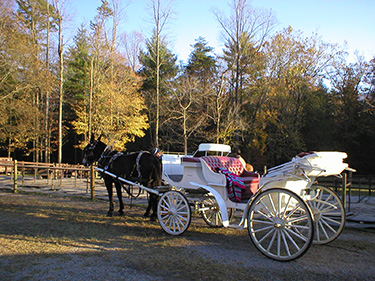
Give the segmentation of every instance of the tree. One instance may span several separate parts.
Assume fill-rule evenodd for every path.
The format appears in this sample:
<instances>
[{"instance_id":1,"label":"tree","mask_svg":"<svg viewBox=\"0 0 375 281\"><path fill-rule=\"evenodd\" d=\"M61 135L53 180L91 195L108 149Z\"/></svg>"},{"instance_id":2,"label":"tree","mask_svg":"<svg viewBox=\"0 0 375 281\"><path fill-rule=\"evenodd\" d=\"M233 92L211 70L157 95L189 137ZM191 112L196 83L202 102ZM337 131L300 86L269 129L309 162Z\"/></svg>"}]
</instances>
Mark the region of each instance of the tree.
<instances>
[{"instance_id":1,"label":"tree","mask_svg":"<svg viewBox=\"0 0 375 281\"><path fill-rule=\"evenodd\" d=\"M90 25L91 29L90 40L83 29L76 37L76 48L71 49L72 60L70 65L76 67L73 72L68 72L70 76L70 88L77 99L72 105L76 117L72 122L77 134L82 134L86 136L86 140L91 132L97 135L103 134L108 140L116 141L115 146L122 151L126 143L134 140L135 136L142 137L148 127L144 101L139 92L141 80L126 64L125 58L116 47L116 32L112 30L109 37L106 28L107 21L116 15L116 7L112 9L107 1L103 1L94 20ZM80 77L84 78L81 82L78 78ZM112 24L113 29L117 24Z\"/></svg>"},{"instance_id":2,"label":"tree","mask_svg":"<svg viewBox=\"0 0 375 281\"><path fill-rule=\"evenodd\" d=\"M37 125L37 131L43 132L41 131L44 126L44 133L39 136L35 136L34 141L34 159L43 159L42 152L44 148L44 160L48 163L51 150L50 145L51 117L49 113L50 111L50 94L55 83L55 79L51 77L53 74L50 69L50 55L49 51L50 47L50 33L56 31L56 25L57 13L53 6L46 0L16 0L18 7L18 14L20 21L29 33L29 37L33 46L28 52L31 52L34 60L41 64L44 57L44 65L38 65L37 68L44 68L41 70L33 69L40 73L44 73L45 77L39 80L37 85L34 85L37 89L35 93L35 102L39 110L45 113L42 119L35 120ZM32 67L36 66L35 61ZM41 78L40 74L37 78Z\"/></svg>"},{"instance_id":3,"label":"tree","mask_svg":"<svg viewBox=\"0 0 375 281\"><path fill-rule=\"evenodd\" d=\"M58 83L59 81L58 114L58 141L57 139L58 147L58 157L57 159L58 163L62 163L62 157L63 135L63 91L64 75L64 71L63 40L63 27L62 20L63 22L62 12L64 1L62 0L54 0L54 7L56 11L57 15L58 42L58 48L59 68Z\"/></svg>"},{"instance_id":4,"label":"tree","mask_svg":"<svg viewBox=\"0 0 375 281\"><path fill-rule=\"evenodd\" d=\"M12 3L4 0L0 5L7 5L1 10L5 12L2 16L3 29L1 33L3 41L1 46L5 47L2 53L4 55L2 60L5 64L3 70L6 86L6 94L4 97L4 102L9 98L15 99L4 104L8 111L6 119L10 118L8 124L14 129L8 131L18 132L16 133L23 137L17 137L8 135L8 144L12 143L12 148L22 147L27 148L28 142L33 142L33 147L29 150L24 148L24 153L34 152L33 155L34 160L38 160L42 159L42 140L44 139L45 160L49 152L48 141L48 128L49 116L48 93L50 93L54 85L54 77L49 69L47 61L48 57L48 30L46 22L53 20L53 8L51 19L47 16L50 5L45 1L16 1L17 7ZM9 81L14 81L14 89L11 88ZM43 136L43 124L46 129ZM25 126L29 126L29 129L21 129ZM8 145L8 154L11 149ZM45 112L44 116L40 112ZM17 13L14 10L18 8ZM32 114L34 118L30 118Z\"/></svg>"},{"instance_id":5,"label":"tree","mask_svg":"<svg viewBox=\"0 0 375 281\"><path fill-rule=\"evenodd\" d=\"M206 125L206 116L202 112L201 108L205 94L200 86L199 80L193 76L181 76L171 83L169 94L170 98L169 103L167 103L167 110L169 113L169 118L165 121L165 125L169 128L170 133L172 133L172 141L176 142L176 136L182 137L184 153L188 154L188 138L200 131L203 131L204 125Z\"/></svg>"},{"instance_id":6,"label":"tree","mask_svg":"<svg viewBox=\"0 0 375 281\"><path fill-rule=\"evenodd\" d=\"M129 34L125 33L124 33L121 38L122 45L124 46L124 52L127 63L130 68L135 72L139 71L141 67L141 65L139 59L139 55L141 51L142 41L143 43L144 39L141 33L135 31Z\"/></svg>"},{"instance_id":7,"label":"tree","mask_svg":"<svg viewBox=\"0 0 375 281\"><path fill-rule=\"evenodd\" d=\"M363 95L363 88L367 70L369 70L368 63L359 58L356 63L346 64L342 64L336 67L336 73L335 78L332 82L332 93L331 91L333 106L334 129L335 137L334 142L337 149L347 152L349 156L348 160L351 166L362 171L367 172L373 171L375 167L373 160L374 155L372 152L375 148L375 134L373 130L375 123L373 111L369 110L368 105Z\"/></svg>"},{"instance_id":8,"label":"tree","mask_svg":"<svg viewBox=\"0 0 375 281\"><path fill-rule=\"evenodd\" d=\"M192 47L194 47L189 57L188 63L186 67L186 71L188 75L191 75L196 77L203 82L208 83L210 79L214 77L216 70L217 66L216 65L216 58L212 55L213 47L208 46L207 41L203 37L199 37L196 42Z\"/></svg>"},{"instance_id":9,"label":"tree","mask_svg":"<svg viewBox=\"0 0 375 281\"><path fill-rule=\"evenodd\" d=\"M234 127L233 120L228 120L227 115L233 110L229 104L229 99L226 75L227 70L222 65L217 57L213 53L213 48L208 45L207 41L203 38L199 37L194 45L187 64L184 75L188 78L194 77L198 84L200 91L199 101L197 103L199 113L207 119L201 125L205 125L200 136L197 140L198 141L203 137L205 141L210 141L220 143L225 143L229 142L232 131L230 129Z\"/></svg>"},{"instance_id":10,"label":"tree","mask_svg":"<svg viewBox=\"0 0 375 281\"><path fill-rule=\"evenodd\" d=\"M166 43L163 39L159 39L159 44L156 35L154 35L151 39L146 42L146 50L140 52L140 62L142 66L139 72L144 79L142 90L148 109L150 124L152 130L150 131L153 141L153 145L156 146L156 135L159 136L160 124L165 113L161 104L164 104L169 98L167 95L168 81L172 80L177 74L178 68L176 64L177 57L168 50Z\"/></svg>"},{"instance_id":11,"label":"tree","mask_svg":"<svg viewBox=\"0 0 375 281\"><path fill-rule=\"evenodd\" d=\"M260 51L275 23L275 19L271 11L257 11L250 6L246 0L232 0L231 5L232 14L228 18L221 12L216 10L214 13L218 21L224 32L224 36L227 42L226 46L227 50L225 58L227 62L227 66L230 71L229 82L233 88L232 92L233 104L232 116L236 121L236 129L234 135L234 144L237 148L239 144L239 132L236 131L241 128L240 121L241 104L240 100L243 93L243 85L245 69L253 63L255 54ZM246 60L246 65L243 64Z\"/></svg>"},{"instance_id":12,"label":"tree","mask_svg":"<svg viewBox=\"0 0 375 281\"><path fill-rule=\"evenodd\" d=\"M154 42L153 47L155 62L155 87L156 91L155 96L155 107L156 111L155 126L155 138L154 142L156 147L160 146L159 145L159 136L160 114L160 69L164 61L161 59L162 37L162 32L164 28L171 16L172 12L171 8L171 4L169 3L164 6L162 5L161 0L151 0L152 4L152 13L153 21L155 25L153 34L153 38Z\"/></svg>"}]
</instances>

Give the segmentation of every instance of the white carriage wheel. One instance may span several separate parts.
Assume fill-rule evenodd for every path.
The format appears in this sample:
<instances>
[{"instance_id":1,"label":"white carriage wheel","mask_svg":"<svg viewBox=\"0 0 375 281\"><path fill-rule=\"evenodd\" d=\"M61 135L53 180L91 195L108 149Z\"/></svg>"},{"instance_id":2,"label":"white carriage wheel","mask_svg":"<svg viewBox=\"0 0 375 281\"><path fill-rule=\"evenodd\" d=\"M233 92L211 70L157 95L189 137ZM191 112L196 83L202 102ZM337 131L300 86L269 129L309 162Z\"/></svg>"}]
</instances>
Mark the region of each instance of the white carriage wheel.
<instances>
[{"instance_id":1,"label":"white carriage wheel","mask_svg":"<svg viewBox=\"0 0 375 281\"><path fill-rule=\"evenodd\" d=\"M203 219L209 226L217 228L222 227L223 227L222 217L221 216L221 212L216 200L214 197L209 197L203 201L202 205L203 209L201 210L201 214ZM229 221L232 217L233 213L233 209L231 208L227 208Z\"/></svg>"},{"instance_id":2,"label":"white carriage wheel","mask_svg":"<svg viewBox=\"0 0 375 281\"><path fill-rule=\"evenodd\" d=\"M157 210L157 214L159 223L164 231L169 234L174 235L179 235L185 232L189 226L191 221L191 210L188 201L185 196L181 193L177 191L171 191L166 192L162 195L158 203Z\"/></svg>"},{"instance_id":3,"label":"white carriage wheel","mask_svg":"<svg viewBox=\"0 0 375 281\"><path fill-rule=\"evenodd\" d=\"M271 188L257 195L250 204L248 215L248 231L253 243L260 252L266 256L279 261L290 261L304 255L312 243L314 231L314 225L311 212L309 208L302 198L291 191L286 189L276 188Z\"/></svg>"},{"instance_id":4,"label":"white carriage wheel","mask_svg":"<svg viewBox=\"0 0 375 281\"><path fill-rule=\"evenodd\" d=\"M343 230L346 220L346 216L345 209L338 195L332 190L326 187L320 186L312 186L310 191L313 191L311 195L314 199L307 201L313 214L314 218L315 225L314 238L313 243L318 244L326 244L333 241L340 235Z\"/></svg>"}]
</instances>

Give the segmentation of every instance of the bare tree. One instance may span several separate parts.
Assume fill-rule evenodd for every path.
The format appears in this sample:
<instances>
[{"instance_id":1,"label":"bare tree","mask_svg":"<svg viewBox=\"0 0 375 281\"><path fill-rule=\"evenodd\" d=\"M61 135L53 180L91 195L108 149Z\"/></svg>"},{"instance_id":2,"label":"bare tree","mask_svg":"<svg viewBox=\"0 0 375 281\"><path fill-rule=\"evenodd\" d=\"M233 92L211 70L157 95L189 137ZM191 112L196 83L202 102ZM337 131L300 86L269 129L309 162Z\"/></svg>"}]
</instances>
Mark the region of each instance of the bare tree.
<instances>
[{"instance_id":1,"label":"bare tree","mask_svg":"<svg viewBox=\"0 0 375 281\"><path fill-rule=\"evenodd\" d=\"M204 93L197 78L192 76L181 76L171 83L171 90L170 94L171 98L167 106L170 117L166 121L172 131L174 131L175 135L182 135L184 146L184 153L187 154L189 136L190 137L205 125L207 124L207 118L205 114L202 114L201 108L203 97L207 94Z\"/></svg>"},{"instance_id":2,"label":"bare tree","mask_svg":"<svg viewBox=\"0 0 375 281\"><path fill-rule=\"evenodd\" d=\"M63 12L64 0L54 0L53 4L57 13L57 17L58 39L58 48L59 70L58 80L59 86L58 93L59 91L58 98L58 155L58 163L62 162L62 139L63 131L62 133L63 111L63 94L64 72L64 64L63 47L64 49L63 40Z\"/></svg>"},{"instance_id":3,"label":"bare tree","mask_svg":"<svg viewBox=\"0 0 375 281\"><path fill-rule=\"evenodd\" d=\"M136 31L134 31L128 34L124 33L121 37L120 41L121 39L122 44L124 47L124 54L128 64L131 69L135 72L140 69L141 66L139 60L139 55L141 48L142 43L144 39L142 34Z\"/></svg>"},{"instance_id":4,"label":"bare tree","mask_svg":"<svg viewBox=\"0 0 375 281\"><path fill-rule=\"evenodd\" d=\"M152 13L153 21L155 25L154 28L154 32L156 39L156 99L156 108L155 143L158 148L159 144L159 135L160 113L160 72L161 62L160 58L161 36L162 32L164 28L171 16L172 12L171 5L172 1L168 1L166 5L162 5L162 0L152 0Z\"/></svg>"},{"instance_id":5,"label":"bare tree","mask_svg":"<svg viewBox=\"0 0 375 281\"><path fill-rule=\"evenodd\" d=\"M230 6L232 14L228 17L222 12L216 9L212 11L223 30L223 36L227 43L227 53L231 57L228 61L228 67L231 72L233 88L233 112L234 118L238 119L241 106L240 99L241 93L243 89L243 83L245 71L252 64L256 54L262 47L276 22L275 18L272 11L258 10L254 9L246 0L232 0ZM238 134L235 134L235 142L238 142Z\"/></svg>"}]
</instances>

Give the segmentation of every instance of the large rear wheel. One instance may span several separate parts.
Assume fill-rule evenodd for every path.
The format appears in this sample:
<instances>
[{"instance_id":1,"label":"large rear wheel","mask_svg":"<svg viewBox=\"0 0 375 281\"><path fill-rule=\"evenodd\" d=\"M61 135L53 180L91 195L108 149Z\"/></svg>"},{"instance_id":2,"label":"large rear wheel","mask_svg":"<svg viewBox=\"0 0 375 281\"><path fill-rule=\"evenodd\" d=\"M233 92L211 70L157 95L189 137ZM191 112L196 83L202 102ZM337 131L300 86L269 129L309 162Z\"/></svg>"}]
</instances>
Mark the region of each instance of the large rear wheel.
<instances>
[{"instance_id":1,"label":"large rear wheel","mask_svg":"<svg viewBox=\"0 0 375 281\"><path fill-rule=\"evenodd\" d=\"M286 189L276 188L272 188L258 194L251 203L248 214L248 231L253 243L260 252L266 256L279 261L289 261L297 258L303 255L309 248L313 239L314 230L314 223L309 208L302 198L291 191Z\"/></svg>"},{"instance_id":2,"label":"large rear wheel","mask_svg":"<svg viewBox=\"0 0 375 281\"><path fill-rule=\"evenodd\" d=\"M157 210L157 214L159 223L164 231L169 234L174 235L179 235L185 232L189 226L191 221L191 210L188 201L185 196L181 193L177 191L171 191L166 192L162 195L158 203Z\"/></svg>"},{"instance_id":3,"label":"large rear wheel","mask_svg":"<svg viewBox=\"0 0 375 281\"><path fill-rule=\"evenodd\" d=\"M313 214L315 223L315 230L313 243L318 244L326 244L333 241L340 235L343 230L345 224L346 218L345 209L338 195L332 190L326 187L320 186L311 186L311 194L312 200L307 201Z\"/></svg>"}]
</instances>

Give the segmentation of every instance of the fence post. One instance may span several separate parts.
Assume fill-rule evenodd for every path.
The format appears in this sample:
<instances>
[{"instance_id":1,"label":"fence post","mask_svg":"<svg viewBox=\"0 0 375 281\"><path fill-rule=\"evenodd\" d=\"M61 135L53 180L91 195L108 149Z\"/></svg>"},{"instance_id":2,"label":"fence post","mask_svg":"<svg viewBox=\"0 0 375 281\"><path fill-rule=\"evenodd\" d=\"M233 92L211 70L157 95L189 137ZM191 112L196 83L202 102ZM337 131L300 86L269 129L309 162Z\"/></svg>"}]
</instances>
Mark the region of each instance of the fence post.
<instances>
[{"instance_id":1,"label":"fence post","mask_svg":"<svg viewBox=\"0 0 375 281\"><path fill-rule=\"evenodd\" d=\"M17 168L17 160L14 160L14 165L13 169L14 173L13 172L14 178L14 185L13 192L16 193L18 192L17 187L18 189L17 182L18 173Z\"/></svg>"},{"instance_id":2,"label":"fence post","mask_svg":"<svg viewBox=\"0 0 375 281\"><path fill-rule=\"evenodd\" d=\"M346 203L347 199L346 201L347 185L347 173L345 173L347 172L343 173L342 184L342 199L344 207L345 208L347 208Z\"/></svg>"},{"instance_id":3,"label":"fence post","mask_svg":"<svg viewBox=\"0 0 375 281\"><path fill-rule=\"evenodd\" d=\"M371 182L372 178L371 180L371 175L369 175L369 185L368 196L371 196Z\"/></svg>"},{"instance_id":4,"label":"fence post","mask_svg":"<svg viewBox=\"0 0 375 281\"><path fill-rule=\"evenodd\" d=\"M95 176L94 167L92 164L90 167L90 184L91 196L91 200L94 200L95 196Z\"/></svg>"}]
</instances>

